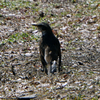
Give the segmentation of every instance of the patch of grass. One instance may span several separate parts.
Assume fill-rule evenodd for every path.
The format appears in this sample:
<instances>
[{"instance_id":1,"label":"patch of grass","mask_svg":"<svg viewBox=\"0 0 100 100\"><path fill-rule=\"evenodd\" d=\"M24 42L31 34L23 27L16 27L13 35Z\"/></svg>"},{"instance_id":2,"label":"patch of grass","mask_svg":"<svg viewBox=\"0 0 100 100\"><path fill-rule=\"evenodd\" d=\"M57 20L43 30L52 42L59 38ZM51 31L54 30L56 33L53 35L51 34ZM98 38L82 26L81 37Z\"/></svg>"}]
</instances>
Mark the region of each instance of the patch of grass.
<instances>
[{"instance_id":1,"label":"patch of grass","mask_svg":"<svg viewBox=\"0 0 100 100\"><path fill-rule=\"evenodd\" d=\"M52 22L51 27L55 26L55 23L53 23Z\"/></svg>"},{"instance_id":2,"label":"patch of grass","mask_svg":"<svg viewBox=\"0 0 100 100\"><path fill-rule=\"evenodd\" d=\"M30 41L34 39L37 41L39 38L39 37L32 35L27 34L29 33L25 33L19 34L21 33L18 33L11 35L9 38L2 41L1 41L0 45L4 45L3 44L11 42L12 43L16 41L24 41L22 42Z\"/></svg>"},{"instance_id":3,"label":"patch of grass","mask_svg":"<svg viewBox=\"0 0 100 100\"><path fill-rule=\"evenodd\" d=\"M61 16L65 16L69 13L67 11L63 11L62 13L61 11Z\"/></svg>"},{"instance_id":4,"label":"patch of grass","mask_svg":"<svg viewBox=\"0 0 100 100\"><path fill-rule=\"evenodd\" d=\"M29 34L27 33L22 33L21 36L24 37L28 38L29 36Z\"/></svg>"},{"instance_id":5,"label":"patch of grass","mask_svg":"<svg viewBox=\"0 0 100 100\"><path fill-rule=\"evenodd\" d=\"M83 100L83 97L85 97L85 95L82 95L79 93L77 100Z\"/></svg>"},{"instance_id":6,"label":"patch of grass","mask_svg":"<svg viewBox=\"0 0 100 100\"><path fill-rule=\"evenodd\" d=\"M100 26L99 27L98 25L97 30L100 30Z\"/></svg>"},{"instance_id":7,"label":"patch of grass","mask_svg":"<svg viewBox=\"0 0 100 100\"><path fill-rule=\"evenodd\" d=\"M26 41L30 41L31 39L28 33L22 33L21 36L21 40L25 42Z\"/></svg>"},{"instance_id":8,"label":"patch of grass","mask_svg":"<svg viewBox=\"0 0 100 100\"><path fill-rule=\"evenodd\" d=\"M21 34L17 33L12 35L8 38L7 42L14 42L14 41L19 39L20 37L20 35Z\"/></svg>"},{"instance_id":9,"label":"patch of grass","mask_svg":"<svg viewBox=\"0 0 100 100\"><path fill-rule=\"evenodd\" d=\"M35 30L36 30L36 26L32 26L32 29Z\"/></svg>"},{"instance_id":10,"label":"patch of grass","mask_svg":"<svg viewBox=\"0 0 100 100\"><path fill-rule=\"evenodd\" d=\"M79 18L83 16L82 15L81 13L77 13L76 16L77 17Z\"/></svg>"},{"instance_id":11,"label":"patch of grass","mask_svg":"<svg viewBox=\"0 0 100 100\"><path fill-rule=\"evenodd\" d=\"M74 47L72 47L72 50L76 50L76 48Z\"/></svg>"},{"instance_id":12,"label":"patch of grass","mask_svg":"<svg viewBox=\"0 0 100 100\"><path fill-rule=\"evenodd\" d=\"M32 35L31 37L32 41L34 38L37 42L39 39L39 37L37 36Z\"/></svg>"},{"instance_id":13,"label":"patch of grass","mask_svg":"<svg viewBox=\"0 0 100 100\"><path fill-rule=\"evenodd\" d=\"M95 97L90 100L99 100L99 98L97 97Z\"/></svg>"},{"instance_id":14,"label":"patch of grass","mask_svg":"<svg viewBox=\"0 0 100 100\"><path fill-rule=\"evenodd\" d=\"M91 75L95 73L92 71L89 72L90 76Z\"/></svg>"},{"instance_id":15,"label":"patch of grass","mask_svg":"<svg viewBox=\"0 0 100 100\"><path fill-rule=\"evenodd\" d=\"M71 40L67 42L69 43L70 44L71 44L73 40Z\"/></svg>"},{"instance_id":16,"label":"patch of grass","mask_svg":"<svg viewBox=\"0 0 100 100\"><path fill-rule=\"evenodd\" d=\"M76 0L72 0L72 3L76 3L78 1Z\"/></svg>"},{"instance_id":17,"label":"patch of grass","mask_svg":"<svg viewBox=\"0 0 100 100\"><path fill-rule=\"evenodd\" d=\"M69 50L69 47L67 45L66 50Z\"/></svg>"},{"instance_id":18,"label":"patch of grass","mask_svg":"<svg viewBox=\"0 0 100 100\"><path fill-rule=\"evenodd\" d=\"M21 8L32 6L35 5L29 1L15 0L11 1L13 0L10 1L6 0L6 2L2 1L0 1L0 8L2 8L7 7L11 9L9 10L17 10Z\"/></svg>"}]
</instances>

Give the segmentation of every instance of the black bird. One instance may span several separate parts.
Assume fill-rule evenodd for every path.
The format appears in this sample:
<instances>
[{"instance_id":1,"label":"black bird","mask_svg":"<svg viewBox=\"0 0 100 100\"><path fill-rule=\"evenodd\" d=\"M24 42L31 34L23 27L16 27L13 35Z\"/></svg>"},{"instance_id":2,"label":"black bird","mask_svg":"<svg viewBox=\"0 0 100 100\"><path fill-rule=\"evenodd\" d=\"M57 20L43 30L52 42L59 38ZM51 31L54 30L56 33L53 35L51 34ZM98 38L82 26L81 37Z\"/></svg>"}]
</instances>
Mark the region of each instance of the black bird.
<instances>
[{"instance_id":1,"label":"black bird","mask_svg":"<svg viewBox=\"0 0 100 100\"><path fill-rule=\"evenodd\" d=\"M50 73L54 73L55 70L57 66L57 61L58 63L58 70L60 73L61 67L61 53L59 40L57 39L53 33L51 28L48 23L42 22L43 23L36 24L32 24L33 26L37 26L38 28L42 33L42 37L41 37L39 45L40 57L42 63L43 71L45 71L46 74L50 75ZM48 70L47 72L47 68L48 66Z\"/></svg>"}]
</instances>

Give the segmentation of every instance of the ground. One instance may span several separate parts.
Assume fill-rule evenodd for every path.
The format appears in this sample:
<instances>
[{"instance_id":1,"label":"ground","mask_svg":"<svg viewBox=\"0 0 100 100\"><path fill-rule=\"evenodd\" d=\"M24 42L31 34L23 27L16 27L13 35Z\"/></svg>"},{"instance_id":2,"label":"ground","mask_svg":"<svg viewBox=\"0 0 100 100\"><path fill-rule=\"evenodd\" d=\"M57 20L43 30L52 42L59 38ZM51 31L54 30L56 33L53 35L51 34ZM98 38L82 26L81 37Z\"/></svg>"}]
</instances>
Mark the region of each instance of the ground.
<instances>
[{"instance_id":1,"label":"ground","mask_svg":"<svg viewBox=\"0 0 100 100\"><path fill-rule=\"evenodd\" d=\"M72 0L71 2L62 0L59 2L52 2L52 0L49 2L44 2L37 0L12 0L6 1L1 0L0 3L0 98L6 99L7 98L11 99L24 98L29 98L37 100L65 100L100 100L100 0L90 0L84 1L78 0L80 1ZM41 72L41 64L39 56L39 47L38 45L41 34L35 27L32 27L32 23L37 23L45 21L49 23L52 28L55 35L59 40L61 45L62 59L62 70L60 73L56 73L49 78L45 73Z\"/></svg>"}]
</instances>

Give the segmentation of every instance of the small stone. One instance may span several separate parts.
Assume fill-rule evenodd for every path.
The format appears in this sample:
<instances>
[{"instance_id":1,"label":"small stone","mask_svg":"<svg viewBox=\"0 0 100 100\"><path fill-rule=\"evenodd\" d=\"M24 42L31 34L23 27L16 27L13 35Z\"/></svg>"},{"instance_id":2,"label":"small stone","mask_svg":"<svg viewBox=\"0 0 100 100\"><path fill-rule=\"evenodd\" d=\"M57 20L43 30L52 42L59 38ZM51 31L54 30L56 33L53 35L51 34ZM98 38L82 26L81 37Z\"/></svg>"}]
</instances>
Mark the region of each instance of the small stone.
<instances>
[{"instance_id":1,"label":"small stone","mask_svg":"<svg viewBox=\"0 0 100 100\"><path fill-rule=\"evenodd\" d=\"M75 64L71 67L75 67L74 68L79 66L76 64Z\"/></svg>"},{"instance_id":2,"label":"small stone","mask_svg":"<svg viewBox=\"0 0 100 100\"><path fill-rule=\"evenodd\" d=\"M34 54L31 53L26 53L25 56L30 57Z\"/></svg>"},{"instance_id":3,"label":"small stone","mask_svg":"<svg viewBox=\"0 0 100 100\"><path fill-rule=\"evenodd\" d=\"M67 17L70 18L71 16L71 14L67 14Z\"/></svg>"},{"instance_id":4,"label":"small stone","mask_svg":"<svg viewBox=\"0 0 100 100\"><path fill-rule=\"evenodd\" d=\"M44 12L40 11L42 12L39 12L39 16L42 17L44 17Z\"/></svg>"},{"instance_id":5,"label":"small stone","mask_svg":"<svg viewBox=\"0 0 100 100\"><path fill-rule=\"evenodd\" d=\"M89 88L89 89L93 89L93 85L92 84Z\"/></svg>"},{"instance_id":6,"label":"small stone","mask_svg":"<svg viewBox=\"0 0 100 100\"><path fill-rule=\"evenodd\" d=\"M78 60L79 65L83 65L83 63L79 61Z\"/></svg>"}]
</instances>

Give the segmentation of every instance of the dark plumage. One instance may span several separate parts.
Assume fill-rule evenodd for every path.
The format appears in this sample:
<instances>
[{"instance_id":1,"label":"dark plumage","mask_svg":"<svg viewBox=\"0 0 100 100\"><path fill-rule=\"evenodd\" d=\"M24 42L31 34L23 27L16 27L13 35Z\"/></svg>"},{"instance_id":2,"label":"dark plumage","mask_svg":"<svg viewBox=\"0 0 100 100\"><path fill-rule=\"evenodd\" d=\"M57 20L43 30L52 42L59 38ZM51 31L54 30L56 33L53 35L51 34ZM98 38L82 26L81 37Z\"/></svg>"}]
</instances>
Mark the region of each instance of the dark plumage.
<instances>
[{"instance_id":1,"label":"dark plumage","mask_svg":"<svg viewBox=\"0 0 100 100\"><path fill-rule=\"evenodd\" d=\"M49 24L42 22L43 23L35 24L31 24L33 25L38 27L38 28L42 33L42 37L41 37L39 45L40 57L42 63L43 71L45 71L45 73L50 75L50 73L54 73L55 69L55 66L57 66L57 61L58 63L58 69L59 73L61 69L60 70L61 62L61 53L59 40L55 37L50 26L49 25ZM48 70L47 72L47 68L48 66ZM58 60L59 58L59 62Z\"/></svg>"}]
</instances>

